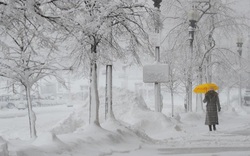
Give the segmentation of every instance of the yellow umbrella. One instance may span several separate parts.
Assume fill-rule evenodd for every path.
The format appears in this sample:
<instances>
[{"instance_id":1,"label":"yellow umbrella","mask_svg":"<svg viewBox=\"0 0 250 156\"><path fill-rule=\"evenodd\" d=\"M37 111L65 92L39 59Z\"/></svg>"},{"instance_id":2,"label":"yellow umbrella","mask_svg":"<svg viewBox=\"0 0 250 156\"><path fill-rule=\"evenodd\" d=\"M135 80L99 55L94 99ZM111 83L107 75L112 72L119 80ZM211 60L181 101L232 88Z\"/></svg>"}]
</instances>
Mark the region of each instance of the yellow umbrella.
<instances>
[{"instance_id":1,"label":"yellow umbrella","mask_svg":"<svg viewBox=\"0 0 250 156\"><path fill-rule=\"evenodd\" d=\"M204 83L206 84L201 84L195 87L193 91L196 93L205 93L211 89L212 87L214 90L218 90L219 88L216 84L212 83Z\"/></svg>"}]
</instances>

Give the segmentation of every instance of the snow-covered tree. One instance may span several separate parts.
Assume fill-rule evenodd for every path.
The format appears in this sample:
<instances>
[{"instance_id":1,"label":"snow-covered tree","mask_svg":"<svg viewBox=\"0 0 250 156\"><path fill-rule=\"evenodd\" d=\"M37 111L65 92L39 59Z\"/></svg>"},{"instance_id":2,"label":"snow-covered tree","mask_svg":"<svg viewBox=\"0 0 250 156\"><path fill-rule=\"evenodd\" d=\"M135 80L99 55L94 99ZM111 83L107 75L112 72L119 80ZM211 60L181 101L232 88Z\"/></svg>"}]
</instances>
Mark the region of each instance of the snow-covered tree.
<instances>
[{"instance_id":1,"label":"snow-covered tree","mask_svg":"<svg viewBox=\"0 0 250 156\"><path fill-rule=\"evenodd\" d=\"M97 86L97 63L111 61L115 59L125 59L131 58L139 62L139 53L143 50L139 45L145 44L148 37L146 31L144 30L146 25L146 20L143 20L146 16L148 10L143 4L135 3L131 1L113 0L104 0L100 1L92 0L76 0L72 9L62 13L64 15L63 20L67 22L65 25L69 31L70 39L74 49L71 56L74 60L74 67L84 67L86 70L90 66L90 124L94 124L99 125L99 118L98 114L99 110L99 102ZM59 6L59 2L54 2ZM62 6L58 7L58 8L62 8Z\"/></svg>"},{"instance_id":2,"label":"snow-covered tree","mask_svg":"<svg viewBox=\"0 0 250 156\"><path fill-rule=\"evenodd\" d=\"M194 3L178 0L180 1L174 1L176 5L172 5L173 10L171 13L171 9L167 10L168 14L164 19L173 26L169 26L167 34L165 41L166 45L170 45L169 47L178 53L181 52L179 59L179 69L183 69L180 72L184 73L182 77L184 84L187 84L187 77L188 67L192 66L193 71L191 82L200 81L197 83L202 83L202 81L211 82L212 78L211 74L213 73L214 76L222 73L215 74L216 70L215 69L223 64L228 65L235 60L229 59L223 55L227 55L234 50L225 43L232 42L227 40L233 37L237 32L242 25L241 21L243 18L237 16L234 12L229 3L222 1L209 0L207 1L194 1ZM197 19L194 44L193 59L188 61L189 56L188 27L189 22L187 16L192 6L196 8L199 18ZM188 96L188 92L193 92L189 89L186 89L186 93ZM217 77L213 81L217 82ZM178 12L175 10L180 10ZM213 56L213 59L210 57ZM185 86L188 88L188 85Z\"/></svg>"},{"instance_id":3,"label":"snow-covered tree","mask_svg":"<svg viewBox=\"0 0 250 156\"><path fill-rule=\"evenodd\" d=\"M54 76L61 81L61 79L57 76L56 71L64 68L58 64L60 56L58 53L54 53L58 50L56 44L60 36L54 32L50 27L46 27L46 25L40 16L36 16L34 5L31 1L13 1L15 0L4 3L3 1L0 5L2 11L0 16L1 20L0 29L0 47L1 51L0 56L0 76L10 79L14 84L18 84L24 87L25 89L28 111L30 130L30 135L32 138L36 137L36 128L35 124L36 120L36 115L32 109L32 105L31 92L32 88L38 81L47 76Z\"/></svg>"}]
</instances>

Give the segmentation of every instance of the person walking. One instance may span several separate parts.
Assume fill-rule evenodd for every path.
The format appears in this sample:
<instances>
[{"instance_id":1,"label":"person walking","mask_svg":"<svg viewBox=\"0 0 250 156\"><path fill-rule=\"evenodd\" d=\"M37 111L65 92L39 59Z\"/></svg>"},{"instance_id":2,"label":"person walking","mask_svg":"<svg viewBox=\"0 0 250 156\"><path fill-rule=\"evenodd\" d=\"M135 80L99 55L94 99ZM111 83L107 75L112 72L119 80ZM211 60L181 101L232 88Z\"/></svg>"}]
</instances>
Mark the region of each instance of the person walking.
<instances>
[{"instance_id":1,"label":"person walking","mask_svg":"<svg viewBox=\"0 0 250 156\"><path fill-rule=\"evenodd\" d=\"M209 130L212 131L212 125L213 127L214 132L216 129L216 125L218 125L219 124L218 119L218 111L219 113L221 109L220 104L218 93L213 90L215 89L211 87L210 89L209 87L209 90L205 95L203 102L206 103L207 103L206 108L206 114L205 125L207 125L209 126Z\"/></svg>"}]
</instances>

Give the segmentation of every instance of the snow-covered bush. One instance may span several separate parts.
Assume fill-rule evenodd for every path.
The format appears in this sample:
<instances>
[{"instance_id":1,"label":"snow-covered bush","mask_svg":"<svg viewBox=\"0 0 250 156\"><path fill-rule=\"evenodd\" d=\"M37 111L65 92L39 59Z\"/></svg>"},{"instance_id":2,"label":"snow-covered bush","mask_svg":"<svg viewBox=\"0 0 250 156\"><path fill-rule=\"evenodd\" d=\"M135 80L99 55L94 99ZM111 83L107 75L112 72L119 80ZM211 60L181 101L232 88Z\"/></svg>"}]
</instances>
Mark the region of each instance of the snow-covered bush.
<instances>
[{"instance_id":1,"label":"snow-covered bush","mask_svg":"<svg viewBox=\"0 0 250 156\"><path fill-rule=\"evenodd\" d=\"M5 141L1 136L0 139L0 156L9 156L8 148L7 141Z\"/></svg>"}]
</instances>

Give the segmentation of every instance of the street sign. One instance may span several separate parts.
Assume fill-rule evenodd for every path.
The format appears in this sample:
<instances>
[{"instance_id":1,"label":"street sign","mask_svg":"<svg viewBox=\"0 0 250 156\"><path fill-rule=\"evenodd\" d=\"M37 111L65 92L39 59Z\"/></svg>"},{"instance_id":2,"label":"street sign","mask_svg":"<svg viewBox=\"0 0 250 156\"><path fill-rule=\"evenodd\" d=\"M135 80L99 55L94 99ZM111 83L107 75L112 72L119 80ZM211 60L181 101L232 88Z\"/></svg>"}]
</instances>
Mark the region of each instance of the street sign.
<instances>
[{"instance_id":1,"label":"street sign","mask_svg":"<svg viewBox=\"0 0 250 156\"><path fill-rule=\"evenodd\" d=\"M156 83L154 82L161 83L165 83L169 82L169 78L168 80L169 74L169 66L166 64L154 64L152 65L145 65L143 68L143 82L146 83Z\"/></svg>"}]
</instances>

